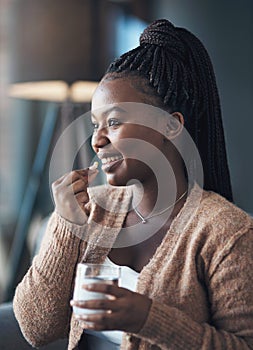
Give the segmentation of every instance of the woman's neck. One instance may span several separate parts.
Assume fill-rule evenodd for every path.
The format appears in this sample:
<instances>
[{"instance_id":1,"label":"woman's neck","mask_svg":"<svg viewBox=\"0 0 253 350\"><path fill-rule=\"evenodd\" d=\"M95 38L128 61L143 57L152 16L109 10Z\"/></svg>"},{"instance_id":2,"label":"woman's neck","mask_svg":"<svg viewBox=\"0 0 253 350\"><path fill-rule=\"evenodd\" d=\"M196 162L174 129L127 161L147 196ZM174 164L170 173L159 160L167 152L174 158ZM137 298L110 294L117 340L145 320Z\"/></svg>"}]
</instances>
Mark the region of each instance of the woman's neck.
<instances>
[{"instance_id":1,"label":"woman's neck","mask_svg":"<svg viewBox=\"0 0 253 350\"><path fill-rule=\"evenodd\" d=\"M162 186L157 183L156 179L147 183L141 184L136 184L133 193L133 198L132 207L137 209L145 218L151 213L157 213L171 206L173 210L173 215L175 211L178 212L182 206L185 200L188 187L188 183L184 176L180 177L177 177L176 181L170 181L167 179L166 183ZM183 196L182 200L178 200L184 193L186 194ZM174 205L177 200L179 201L174 207Z\"/></svg>"}]
</instances>

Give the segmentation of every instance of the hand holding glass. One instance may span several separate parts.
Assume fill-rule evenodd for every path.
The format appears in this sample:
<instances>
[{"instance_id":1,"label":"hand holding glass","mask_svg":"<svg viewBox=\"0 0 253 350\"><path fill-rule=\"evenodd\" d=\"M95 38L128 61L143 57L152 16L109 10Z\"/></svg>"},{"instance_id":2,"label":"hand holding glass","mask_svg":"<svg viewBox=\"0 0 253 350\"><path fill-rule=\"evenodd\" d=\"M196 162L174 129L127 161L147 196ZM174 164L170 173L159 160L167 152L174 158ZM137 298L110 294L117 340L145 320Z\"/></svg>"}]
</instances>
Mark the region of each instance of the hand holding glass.
<instances>
[{"instance_id":1,"label":"hand holding glass","mask_svg":"<svg viewBox=\"0 0 253 350\"><path fill-rule=\"evenodd\" d=\"M75 281L75 286L74 291L73 300L78 301L96 300L103 299L108 299L113 298L107 294L90 291L83 288L83 284L100 283L113 284L118 285L120 277L120 267L107 265L103 264L79 263L77 267L77 271ZM73 310L76 315L102 313L100 312L104 310L97 310L87 309L79 307L73 306Z\"/></svg>"}]
</instances>

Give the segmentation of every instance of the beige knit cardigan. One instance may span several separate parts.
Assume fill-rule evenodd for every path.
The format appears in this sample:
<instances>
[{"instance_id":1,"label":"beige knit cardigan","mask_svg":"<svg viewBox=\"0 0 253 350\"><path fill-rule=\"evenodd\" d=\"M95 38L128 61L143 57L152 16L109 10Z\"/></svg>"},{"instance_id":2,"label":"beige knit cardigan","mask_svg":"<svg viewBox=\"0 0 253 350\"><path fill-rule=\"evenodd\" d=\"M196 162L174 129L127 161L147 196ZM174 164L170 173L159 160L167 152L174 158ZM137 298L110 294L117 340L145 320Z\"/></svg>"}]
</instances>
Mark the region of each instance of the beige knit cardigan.
<instances>
[{"instance_id":1,"label":"beige knit cardigan","mask_svg":"<svg viewBox=\"0 0 253 350\"><path fill-rule=\"evenodd\" d=\"M195 185L179 214L173 221L171 227L148 264L142 270L138 279L137 292L150 296L152 303L147 320L138 334L124 334L121 350L168 349L236 350L253 349L253 221L247 214L220 196L212 192L201 191L199 187ZM88 262L103 262L121 228L132 197L131 190L124 188L114 188L106 186L90 189L91 209L88 223L81 227L67 222L56 213L52 215L40 250L23 280L17 287L14 302L15 314L24 335L31 344L37 347L64 337L69 337L69 350L78 349L78 344L83 330L72 316L69 302L72 297L75 272L77 263L82 260ZM101 208L101 202L110 204L110 212ZM201 193L201 202L197 204L197 197Z\"/></svg>"}]
</instances>

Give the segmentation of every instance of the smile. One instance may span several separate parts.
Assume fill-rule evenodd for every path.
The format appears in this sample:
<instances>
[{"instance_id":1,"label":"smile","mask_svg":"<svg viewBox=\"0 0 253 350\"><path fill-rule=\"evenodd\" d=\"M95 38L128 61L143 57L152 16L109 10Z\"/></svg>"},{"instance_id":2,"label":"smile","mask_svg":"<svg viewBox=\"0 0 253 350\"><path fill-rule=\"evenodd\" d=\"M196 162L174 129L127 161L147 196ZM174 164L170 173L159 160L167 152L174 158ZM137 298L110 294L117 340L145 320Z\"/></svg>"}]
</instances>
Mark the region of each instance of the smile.
<instances>
[{"instance_id":1,"label":"smile","mask_svg":"<svg viewBox=\"0 0 253 350\"><path fill-rule=\"evenodd\" d=\"M103 158L101 160L102 164L105 165L110 163L113 162L123 159L124 158L120 155L118 156L114 156Z\"/></svg>"}]
</instances>

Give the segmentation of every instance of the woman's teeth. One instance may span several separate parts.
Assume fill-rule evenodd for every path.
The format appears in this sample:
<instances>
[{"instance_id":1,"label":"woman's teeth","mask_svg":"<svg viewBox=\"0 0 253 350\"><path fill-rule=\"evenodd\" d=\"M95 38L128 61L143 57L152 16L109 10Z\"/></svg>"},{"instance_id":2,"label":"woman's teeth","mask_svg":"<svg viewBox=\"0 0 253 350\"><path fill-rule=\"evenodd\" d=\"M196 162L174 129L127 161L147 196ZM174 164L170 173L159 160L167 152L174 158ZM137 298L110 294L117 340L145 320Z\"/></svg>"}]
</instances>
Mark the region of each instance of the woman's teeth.
<instances>
[{"instance_id":1,"label":"woman's teeth","mask_svg":"<svg viewBox=\"0 0 253 350\"><path fill-rule=\"evenodd\" d=\"M123 158L122 156L112 156L114 157L109 157L101 159L102 164L105 164L119 160Z\"/></svg>"}]
</instances>

